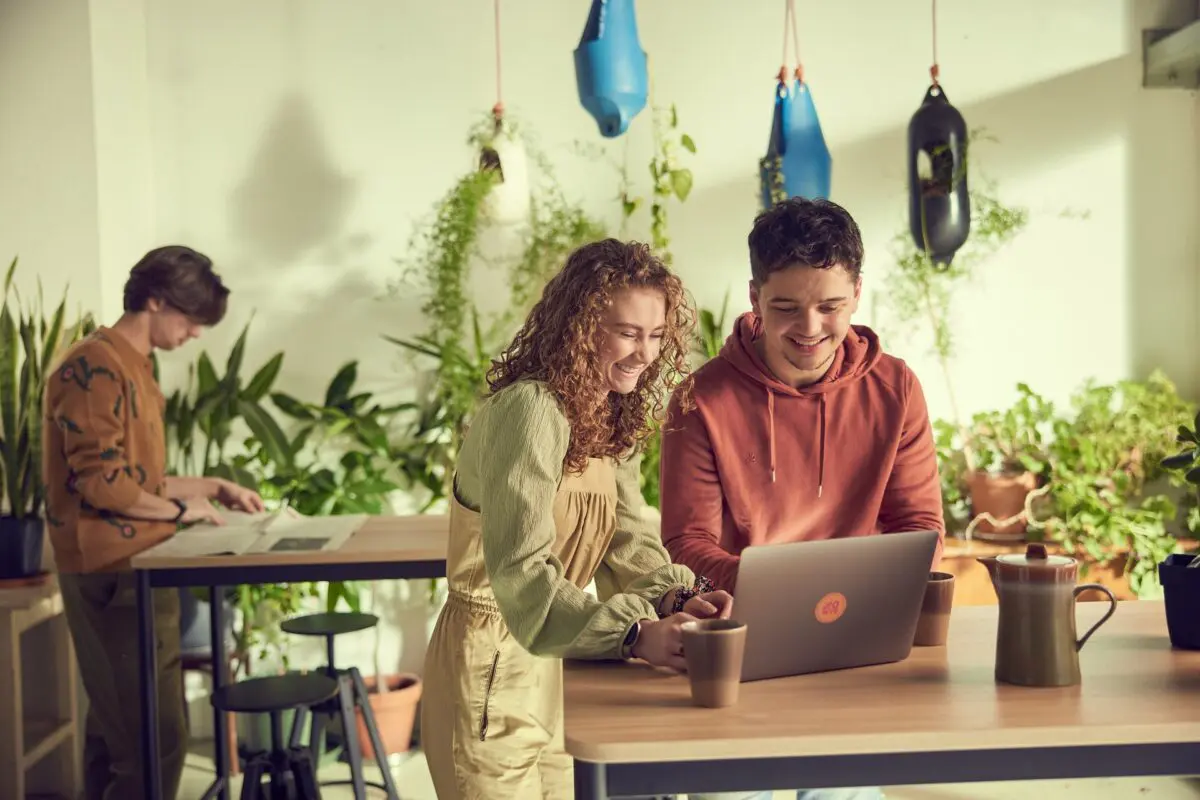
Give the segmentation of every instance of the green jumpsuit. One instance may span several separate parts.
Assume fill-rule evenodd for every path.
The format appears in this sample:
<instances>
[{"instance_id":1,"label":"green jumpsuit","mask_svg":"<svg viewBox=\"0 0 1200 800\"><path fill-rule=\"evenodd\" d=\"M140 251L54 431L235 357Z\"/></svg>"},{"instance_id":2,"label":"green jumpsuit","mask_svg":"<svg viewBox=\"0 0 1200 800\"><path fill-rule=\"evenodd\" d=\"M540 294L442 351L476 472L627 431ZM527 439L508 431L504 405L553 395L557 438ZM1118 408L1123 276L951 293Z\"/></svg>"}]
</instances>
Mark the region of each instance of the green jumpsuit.
<instances>
[{"instance_id":1,"label":"green jumpsuit","mask_svg":"<svg viewBox=\"0 0 1200 800\"><path fill-rule=\"evenodd\" d=\"M572 798L572 764L563 749L562 658L619 659L626 634L636 621L657 619L658 603L671 588L694 583L690 569L670 563L655 522L645 520L638 482L638 460L591 459L583 474L564 474L563 465L570 437L569 424L552 393L541 383L519 382L489 398L474 419L460 455L451 510L447 571L450 595L435 628L426 656L421 718L421 741L439 800ZM594 577L599 600L582 590Z\"/></svg>"}]
</instances>

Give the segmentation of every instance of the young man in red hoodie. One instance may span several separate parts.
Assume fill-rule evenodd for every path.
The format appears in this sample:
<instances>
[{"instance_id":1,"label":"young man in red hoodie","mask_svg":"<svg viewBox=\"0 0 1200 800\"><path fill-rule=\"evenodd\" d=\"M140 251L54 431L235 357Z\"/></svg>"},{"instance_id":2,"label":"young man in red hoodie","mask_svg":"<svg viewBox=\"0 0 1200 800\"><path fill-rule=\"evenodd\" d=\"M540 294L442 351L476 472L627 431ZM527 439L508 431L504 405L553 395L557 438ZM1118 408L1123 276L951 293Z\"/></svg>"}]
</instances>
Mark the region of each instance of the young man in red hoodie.
<instances>
[{"instance_id":1,"label":"young man in red hoodie","mask_svg":"<svg viewBox=\"0 0 1200 800\"><path fill-rule=\"evenodd\" d=\"M734 592L741 551L748 546L920 530L945 531L938 468L926 402L918 378L902 360L883 353L877 335L865 326L850 324L861 295L863 247L858 225L842 207L829 201L792 198L758 215L748 239L752 276L749 291L753 311L739 317L720 354L694 373L694 408L682 414L678 390L672 399L661 456L662 538L674 561L712 580L717 588ZM942 554L940 538L934 564Z\"/></svg>"}]
</instances>

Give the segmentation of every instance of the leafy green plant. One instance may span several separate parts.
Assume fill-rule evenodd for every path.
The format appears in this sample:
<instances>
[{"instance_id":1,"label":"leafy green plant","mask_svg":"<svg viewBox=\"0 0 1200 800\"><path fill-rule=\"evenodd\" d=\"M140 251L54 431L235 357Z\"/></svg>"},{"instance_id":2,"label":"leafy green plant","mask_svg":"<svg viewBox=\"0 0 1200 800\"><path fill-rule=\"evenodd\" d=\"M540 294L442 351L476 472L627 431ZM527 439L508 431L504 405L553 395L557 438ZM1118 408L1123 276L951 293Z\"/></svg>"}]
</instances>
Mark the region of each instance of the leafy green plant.
<instances>
[{"instance_id":1,"label":"leafy green plant","mask_svg":"<svg viewBox=\"0 0 1200 800\"><path fill-rule=\"evenodd\" d=\"M164 416L167 439L168 470L171 474L222 477L250 488L258 488L254 477L230 468L230 442L236 423L243 421L261 436L276 439L281 435L261 403L274 385L282 366L284 353L276 353L246 381L242 373L249 322L235 341L225 362L225 373L219 376L208 351L202 351L193 365L189 364L184 386L173 391L167 399Z\"/></svg>"},{"instance_id":2,"label":"leafy green plant","mask_svg":"<svg viewBox=\"0 0 1200 800\"><path fill-rule=\"evenodd\" d=\"M1200 413L1198 413L1191 427L1179 425L1176 443L1183 446L1182 451L1163 459L1161 466L1166 470L1173 471L1178 475L1182 475L1185 481L1195 488L1195 503L1189 510L1188 528L1193 531L1200 531ZM1189 562L1189 567L1194 567L1200 564L1200 557Z\"/></svg>"},{"instance_id":3,"label":"leafy green plant","mask_svg":"<svg viewBox=\"0 0 1200 800\"><path fill-rule=\"evenodd\" d=\"M417 286L424 296L422 311L429 325L423 333L412 338L384 337L421 363L431 364L432 383L418 408L398 457L401 468L412 484L426 487L429 493L422 510L432 509L446 495L463 437L475 408L487 392L486 375L494 357L540 295L545 283L559 270L568 254L582 244L604 237L604 229L568 199L554 177L553 168L532 137L512 120L505 120L506 131L522 140L537 173L533 186L529 218L521 233L524 244L519 254L508 259L479 251L480 231L489 224L484 201L497 182L496 159L486 157L491 139L498 133L495 119L490 115L470 130L467 143L485 153L479 168L462 177L434 207L433 222L417 229L405 267L406 282ZM511 293L507 309L488 319L483 319L468 293L472 262L478 258L507 268Z\"/></svg>"},{"instance_id":4,"label":"leafy green plant","mask_svg":"<svg viewBox=\"0 0 1200 800\"><path fill-rule=\"evenodd\" d=\"M305 402L281 391L270 394L273 404L293 422L291 433L276 444L253 437L246 441L245 454L235 459L239 469L253 475L265 499L309 516L352 514L382 515L390 512L389 497L407 486L402 472L396 467L406 454L391 442L392 429L401 414L413 409L413 403L385 404L378 402L372 393L357 389L358 361L350 361L341 366L329 383L321 403ZM327 609L333 611L342 600L355 612L361 609L360 587L352 582L330 582L325 593Z\"/></svg>"},{"instance_id":5,"label":"leafy green plant","mask_svg":"<svg viewBox=\"0 0 1200 800\"><path fill-rule=\"evenodd\" d=\"M1164 493L1147 493L1147 489L1164 477L1171 486L1184 486L1187 475L1167 469L1162 462L1177 446L1177 433L1191 420L1196 408L1180 398L1173 383L1157 370L1145 382L1128 380L1107 386L1088 381L1072 398L1073 415L1056 419L1049 454L1050 468L1046 509L1038 514L1036 525L1072 552L1083 552L1102 564L1120 552L1130 552L1128 570L1131 588L1140 593L1154 590L1156 565L1177 548L1178 540L1166 527L1178 518L1179 506ZM1200 521L1193 508L1186 523L1196 530Z\"/></svg>"},{"instance_id":6,"label":"leafy green plant","mask_svg":"<svg viewBox=\"0 0 1200 800\"><path fill-rule=\"evenodd\" d=\"M651 240L653 247L669 265L672 261L668 220L668 201L672 198L685 202L693 189L694 177L690 169L682 165L680 150L695 154L696 146L691 136L680 130L676 106L672 104L669 108L654 107L652 115L652 131L654 151L648 166L651 179L649 211ZM627 171L623 166L620 172L620 197L622 205L623 220L627 222L645 203L645 197L635 194Z\"/></svg>"},{"instance_id":7,"label":"leafy green plant","mask_svg":"<svg viewBox=\"0 0 1200 800\"><path fill-rule=\"evenodd\" d=\"M44 510L45 495L41 478L42 408L47 377L61 351L96 328L90 315L83 315L76 323L66 323L66 294L47 320L40 281L35 299L27 306L13 282L19 261L14 257L5 275L3 308L0 312L0 471L0 505L6 508L7 516L19 519L39 518Z\"/></svg>"}]
</instances>

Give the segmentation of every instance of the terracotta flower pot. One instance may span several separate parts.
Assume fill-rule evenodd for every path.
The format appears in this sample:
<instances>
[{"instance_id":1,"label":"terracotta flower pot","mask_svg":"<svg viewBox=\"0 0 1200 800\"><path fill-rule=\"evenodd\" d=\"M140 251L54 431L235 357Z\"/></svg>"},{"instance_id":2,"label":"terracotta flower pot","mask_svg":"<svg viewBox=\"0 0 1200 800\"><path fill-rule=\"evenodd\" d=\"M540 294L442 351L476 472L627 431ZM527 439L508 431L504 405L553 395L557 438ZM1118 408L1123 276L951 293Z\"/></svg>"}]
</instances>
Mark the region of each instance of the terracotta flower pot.
<instances>
[{"instance_id":1,"label":"terracotta flower pot","mask_svg":"<svg viewBox=\"0 0 1200 800\"><path fill-rule=\"evenodd\" d=\"M363 680L367 688L369 702L387 755L407 752L411 745L418 704L422 693L422 684L419 676L405 673L384 676L388 691L382 694L377 693L375 676L364 676ZM363 757L369 759L376 759L364 722L361 711L356 711L357 733Z\"/></svg>"},{"instance_id":2,"label":"terracotta flower pot","mask_svg":"<svg viewBox=\"0 0 1200 800\"><path fill-rule=\"evenodd\" d=\"M1026 498L1030 492L1037 488L1037 477L1034 473L1026 472L1013 475L994 475L980 471L971 474L968 482L973 517L986 512L999 521L1018 515L1024 508ZM985 519L980 521L974 530L981 539L997 541L1011 541L1024 539L1027 523L1022 519L998 528Z\"/></svg>"}]
</instances>

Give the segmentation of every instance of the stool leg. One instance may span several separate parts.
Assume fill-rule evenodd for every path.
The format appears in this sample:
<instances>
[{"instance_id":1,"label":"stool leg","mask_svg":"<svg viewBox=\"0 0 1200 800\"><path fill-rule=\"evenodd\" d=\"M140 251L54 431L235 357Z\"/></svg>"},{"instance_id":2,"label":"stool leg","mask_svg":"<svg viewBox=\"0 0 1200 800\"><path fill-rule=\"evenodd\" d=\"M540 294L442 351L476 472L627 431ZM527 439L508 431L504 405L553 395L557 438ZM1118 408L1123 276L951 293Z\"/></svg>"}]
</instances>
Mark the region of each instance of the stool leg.
<instances>
[{"instance_id":1,"label":"stool leg","mask_svg":"<svg viewBox=\"0 0 1200 800\"><path fill-rule=\"evenodd\" d=\"M272 710L270 714L271 738L272 746L270 756L270 790L269 795L271 800L293 800L289 779L288 761L287 752L284 747L282 725L282 710Z\"/></svg>"},{"instance_id":2,"label":"stool leg","mask_svg":"<svg viewBox=\"0 0 1200 800\"><path fill-rule=\"evenodd\" d=\"M308 747L311 754L311 758L314 765L318 765L324 754L325 716L325 712L321 710L314 710L312 713L309 744Z\"/></svg>"},{"instance_id":3,"label":"stool leg","mask_svg":"<svg viewBox=\"0 0 1200 800\"><path fill-rule=\"evenodd\" d=\"M380 769L389 800L400 800L391 771L387 753L384 747L371 707L367 690L359 670L355 667L351 667L347 672L352 680L356 698L361 708L365 725L373 750L376 762Z\"/></svg>"},{"instance_id":4,"label":"stool leg","mask_svg":"<svg viewBox=\"0 0 1200 800\"><path fill-rule=\"evenodd\" d=\"M338 680L340 706L343 725L343 745L350 762L351 774L355 800L366 800L365 779L363 773L363 768L361 748L358 742L355 709L355 698L352 677L344 673Z\"/></svg>"},{"instance_id":5,"label":"stool leg","mask_svg":"<svg viewBox=\"0 0 1200 800\"><path fill-rule=\"evenodd\" d=\"M262 780L264 772L264 761L258 756L247 760L243 774L242 788L239 796L241 800L264 800L262 792Z\"/></svg>"},{"instance_id":6,"label":"stool leg","mask_svg":"<svg viewBox=\"0 0 1200 800\"><path fill-rule=\"evenodd\" d=\"M314 769L308 750L304 748L295 748L289 752L290 767L294 780L294 784L299 800L322 800Z\"/></svg>"},{"instance_id":7,"label":"stool leg","mask_svg":"<svg viewBox=\"0 0 1200 800\"><path fill-rule=\"evenodd\" d=\"M307 714L310 713L310 709L304 705L296 709L291 728L288 748L292 749L300 747L300 741Z\"/></svg>"}]
</instances>

